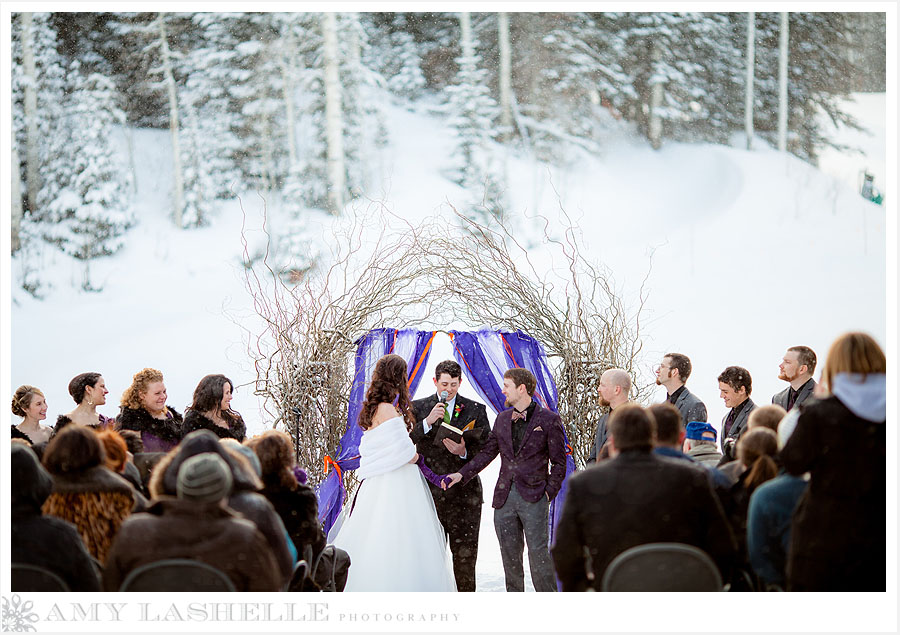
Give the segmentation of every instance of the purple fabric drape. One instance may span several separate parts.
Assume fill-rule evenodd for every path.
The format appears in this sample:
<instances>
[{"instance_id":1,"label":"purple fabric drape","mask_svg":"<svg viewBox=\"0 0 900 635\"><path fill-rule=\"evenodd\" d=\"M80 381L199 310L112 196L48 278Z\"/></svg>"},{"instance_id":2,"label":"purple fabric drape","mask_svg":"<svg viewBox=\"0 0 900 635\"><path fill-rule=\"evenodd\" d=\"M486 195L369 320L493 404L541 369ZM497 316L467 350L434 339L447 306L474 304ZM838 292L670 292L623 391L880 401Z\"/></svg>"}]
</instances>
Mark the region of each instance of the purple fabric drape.
<instances>
[{"instance_id":1,"label":"purple fabric drape","mask_svg":"<svg viewBox=\"0 0 900 635\"><path fill-rule=\"evenodd\" d=\"M355 371L351 389L346 430L340 441L340 451L336 459L326 462L327 477L317 487L319 517L323 522L326 534L339 516L346 492L342 476L343 470L359 468L359 444L363 432L357 422L367 386L378 359L387 354L392 353L399 355L407 361L410 395L414 394L424 373L434 333L429 331L401 330L383 328L373 330L357 340L357 351L355 359ZM337 469L329 469L333 464Z\"/></svg>"}]
</instances>

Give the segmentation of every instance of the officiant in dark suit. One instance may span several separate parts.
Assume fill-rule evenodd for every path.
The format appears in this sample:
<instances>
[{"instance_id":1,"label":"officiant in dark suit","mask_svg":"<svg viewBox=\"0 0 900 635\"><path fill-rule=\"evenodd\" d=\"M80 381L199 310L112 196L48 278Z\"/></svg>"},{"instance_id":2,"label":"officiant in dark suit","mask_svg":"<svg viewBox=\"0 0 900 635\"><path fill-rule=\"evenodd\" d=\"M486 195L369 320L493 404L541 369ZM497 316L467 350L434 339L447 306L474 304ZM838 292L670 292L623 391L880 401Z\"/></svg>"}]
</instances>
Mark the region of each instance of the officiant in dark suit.
<instances>
[{"instance_id":1,"label":"officiant in dark suit","mask_svg":"<svg viewBox=\"0 0 900 635\"><path fill-rule=\"evenodd\" d=\"M435 370L435 395L411 402L416 423L410 435L418 453L424 457L426 465L438 475L457 472L480 451L490 432L490 427L484 405L466 398L458 394L462 378L460 364L448 359L438 364ZM475 591L475 569L477 556L483 494L481 479L476 477L464 485L446 491L429 484L439 519L447 534L452 555L455 579L459 591ZM436 444L434 440L443 422L461 430L471 423L473 428L483 430L479 439L463 439L459 443L447 437ZM447 395L442 402L441 395L445 391Z\"/></svg>"}]
</instances>

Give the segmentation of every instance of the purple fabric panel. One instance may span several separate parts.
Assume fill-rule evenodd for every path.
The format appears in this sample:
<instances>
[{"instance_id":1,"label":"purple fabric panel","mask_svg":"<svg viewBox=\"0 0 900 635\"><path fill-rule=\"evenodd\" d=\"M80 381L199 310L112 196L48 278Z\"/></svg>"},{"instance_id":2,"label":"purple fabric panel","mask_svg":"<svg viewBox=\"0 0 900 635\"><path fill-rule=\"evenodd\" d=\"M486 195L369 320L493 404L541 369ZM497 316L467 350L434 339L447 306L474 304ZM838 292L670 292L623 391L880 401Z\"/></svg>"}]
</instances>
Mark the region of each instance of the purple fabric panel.
<instances>
[{"instance_id":1,"label":"purple fabric panel","mask_svg":"<svg viewBox=\"0 0 900 635\"><path fill-rule=\"evenodd\" d=\"M168 452L178 444L178 442L171 442L162 440L157 436L145 430L141 432L141 438L143 445L144 452Z\"/></svg>"},{"instance_id":2,"label":"purple fabric panel","mask_svg":"<svg viewBox=\"0 0 900 635\"><path fill-rule=\"evenodd\" d=\"M499 336L492 330L484 330L477 332L452 331L455 358L462 367L463 372L472 384L476 392L485 403L497 413L506 409L504 396L502 392L502 375L508 367L501 350L499 354L496 346L490 346L491 340L499 344Z\"/></svg>"}]
</instances>

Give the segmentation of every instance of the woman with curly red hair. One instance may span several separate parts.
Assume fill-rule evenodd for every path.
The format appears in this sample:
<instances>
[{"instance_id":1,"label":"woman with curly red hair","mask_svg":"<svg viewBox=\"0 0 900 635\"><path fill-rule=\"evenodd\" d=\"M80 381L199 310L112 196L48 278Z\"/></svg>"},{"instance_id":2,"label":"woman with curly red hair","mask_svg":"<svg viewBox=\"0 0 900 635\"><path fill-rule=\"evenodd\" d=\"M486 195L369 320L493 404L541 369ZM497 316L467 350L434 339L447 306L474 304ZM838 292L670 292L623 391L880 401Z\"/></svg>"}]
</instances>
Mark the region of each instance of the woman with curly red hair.
<instances>
[{"instance_id":1,"label":"woman with curly red hair","mask_svg":"<svg viewBox=\"0 0 900 635\"><path fill-rule=\"evenodd\" d=\"M145 452L167 452L177 445L182 437L183 420L181 414L171 407L166 405L167 393L162 373L156 369L145 368L133 376L132 385L122 394L120 415L117 419L118 427L123 430L132 430L140 433Z\"/></svg>"},{"instance_id":2,"label":"woman with curly red hair","mask_svg":"<svg viewBox=\"0 0 900 635\"><path fill-rule=\"evenodd\" d=\"M438 520L432 496L420 469L422 462L409 436L414 423L407 383L407 364L401 356L390 354L378 360L359 417L359 425L364 431L359 447L360 465L356 473L361 482L355 500L350 505L349 515L338 530L334 545L348 551L352 562L345 591L456 591L444 530Z\"/></svg>"}]
</instances>

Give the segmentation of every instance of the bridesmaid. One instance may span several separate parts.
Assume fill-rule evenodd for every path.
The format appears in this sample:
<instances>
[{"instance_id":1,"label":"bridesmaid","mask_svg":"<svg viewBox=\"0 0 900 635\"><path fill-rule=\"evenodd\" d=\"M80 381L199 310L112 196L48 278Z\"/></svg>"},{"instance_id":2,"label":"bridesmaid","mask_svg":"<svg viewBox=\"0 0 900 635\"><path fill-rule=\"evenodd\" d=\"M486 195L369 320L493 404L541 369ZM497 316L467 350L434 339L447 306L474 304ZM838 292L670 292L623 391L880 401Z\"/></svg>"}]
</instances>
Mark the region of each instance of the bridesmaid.
<instances>
[{"instance_id":1,"label":"bridesmaid","mask_svg":"<svg viewBox=\"0 0 900 635\"><path fill-rule=\"evenodd\" d=\"M59 415L54 431L54 435L67 425L72 423L97 429L103 429L109 427L114 423L114 419L106 417L96 411L97 407L105 404L108 391L101 373L89 372L80 374L73 378L68 385L68 391L77 405L75 409L66 415Z\"/></svg>"},{"instance_id":2,"label":"bridesmaid","mask_svg":"<svg viewBox=\"0 0 900 635\"><path fill-rule=\"evenodd\" d=\"M151 368L145 368L133 376L133 382L122 396L120 413L117 419L117 426L123 430L132 430L140 433L145 452L167 452L178 444L182 437L182 416L173 408L166 405L167 393L162 372Z\"/></svg>"},{"instance_id":3,"label":"bridesmaid","mask_svg":"<svg viewBox=\"0 0 900 635\"><path fill-rule=\"evenodd\" d=\"M47 418L47 401L42 391L34 386L23 385L16 390L12 400L11 409L13 414L22 417L23 421L16 425L12 425L12 437L22 439L34 445L48 441L52 432L52 428L39 423Z\"/></svg>"},{"instance_id":4,"label":"bridesmaid","mask_svg":"<svg viewBox=\"0 0 900 635\"><path fill-rule=\"evenodd\" d=\"M204 376L194 391L192 404L186 409L184 418L183 435L186 436L191 432L198 429L206 429L211 431L221 438L232 438L242 443L246 433L246 427L241 415L230 407L233 391L233 385L230 379L220 374Z\"/></svg>"}]
</instances>

